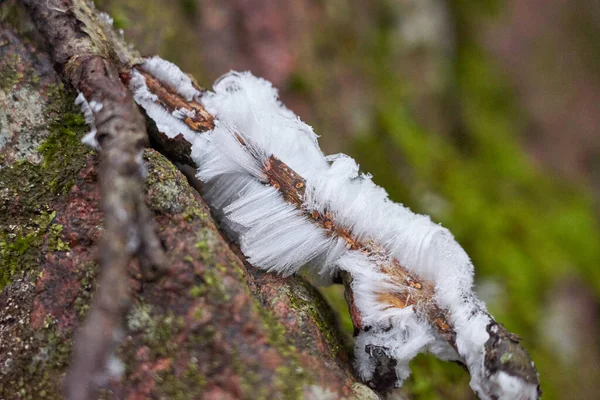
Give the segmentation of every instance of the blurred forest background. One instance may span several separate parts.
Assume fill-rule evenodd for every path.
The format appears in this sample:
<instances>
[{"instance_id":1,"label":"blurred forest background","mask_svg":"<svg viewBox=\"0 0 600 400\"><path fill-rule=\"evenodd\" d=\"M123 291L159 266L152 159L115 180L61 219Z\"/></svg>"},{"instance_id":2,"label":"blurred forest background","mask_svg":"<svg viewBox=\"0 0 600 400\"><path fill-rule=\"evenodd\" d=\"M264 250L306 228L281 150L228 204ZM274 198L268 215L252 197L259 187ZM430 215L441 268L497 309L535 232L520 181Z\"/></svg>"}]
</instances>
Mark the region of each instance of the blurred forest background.
<instances>
[{"instance_id":1,"label":"blurred forest background","mask_svg":"<svg viewBox=\"0 0 600 400\"><path fill-rule=\"evenodd\" d=\"M592 399L600 389L600 230L598 222L600 200L600 3L596 0L396 0L291 0L204 0L96 0L98 7L110 13L115 24L144 55L160 54L195 76L200 84L206 87L228 70L249 70L274 82L286 104L316 129L325 153L346 152L357 159L363 171L373 173L375 182L385 187L391 198L437 220L453 232L475 262L477 290L499 321L522 336L539 369L545 399ZM413 362L414 372L406 386L409 396L420 399L473 398L466 375L459 367L422 356ZM323 290L350 335L351 325L343 298L337 287Z\"/></svg>"},{"instance_id":2,"label":"blurred forest background","mask_svg":"<svg viewBox=\"0 0 600 400\"><path fill-rule=\"evenodd\" d=\"M249 70L274 82L285 104L316 129L325 153L347 152L388 191L392 199L428 215L450 229L475 262L477 290L494 316L511 330L521 335L540 372L544 399L593 399L600 391L600 5L597 0L292 0L95 0L97 6L114 17L114 25L145 55L159 54L193 75L201 86L209 87L218 76L232 69ZM412 399L473 399L466 374L460 367L422 355L413 362L413 374L402 390ZM353 330L340 286L322 289L350 339Z\"/></svg>"}]
</instances>

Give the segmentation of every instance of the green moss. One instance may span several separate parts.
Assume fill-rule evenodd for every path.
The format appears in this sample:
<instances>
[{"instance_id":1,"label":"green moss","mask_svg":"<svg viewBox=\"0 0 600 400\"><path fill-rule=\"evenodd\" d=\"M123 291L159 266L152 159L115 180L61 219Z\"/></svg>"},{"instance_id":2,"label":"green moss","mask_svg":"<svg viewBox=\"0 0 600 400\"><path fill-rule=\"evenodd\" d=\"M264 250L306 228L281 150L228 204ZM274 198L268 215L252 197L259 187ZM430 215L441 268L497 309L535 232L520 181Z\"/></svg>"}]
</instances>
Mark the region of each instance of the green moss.
<instances>
[{"instance_id":1,"label":"green moss","mask_svg":"<svg viewBox=\"0 0 600 400\"><path fill-rule=\"evenodd\" d=\"M276 348L286 361L286 365L276 368L273 385L279 392L283 393L283 397L287 399L298 399L302 398L302 390L304 386L310 382L310 377L300 366L297 359L297 352L295 347L291 345L287 339L285 328L264 308L257 304L256 308L260 316L262 326L268 333L268 344L272 347Z\"/></svg>"},{"instance_id":2,"label":"green moss","mask_svg":"<svg viewBox=\"0 0 600 400\"><path fill-rule=\"evenodd\" d=\"M187 346L174 339L183 331L185 322L183 316L178 316L169 311L165 313L149 304L143 302L133 306L127 317L127 325L130 333L142 335L142 345L147 347L150 351L149 358L154 362L162 359L167 360L179 351L181 346ZM176 372L172 366L158 373L155 378L156 384L156 390L162 397L173 399L200 398L207 380L195 364L203 362L195 359L192 352L191 359L186 370L182 372ZM211 336L210 328L202 331L202 338L191 333L188 334L189 344L193 345L198 342L207 343ZM136 349L130 349L129 353L124 354L125 364L129 367L137 365Z\"/></svg>"},{"instance_id":3,"label":"green moss","mask_svg":"<svg viewBox=\"0 0 600 400\"><path fill-rule=\"evenodd\" d=\"M36 267L40 261L41 247L43 243L43 239L56 213L48 213L43 211L31 221L26 224L21 224L9 225L7 228L0 231L0 290L10 282L12 277L18 272L30 270Z\"/></svg>"},{"instance_id":4,"label":"green moss","mask_svg":"<svg viewBox=\"0 0 600 400\"><path fill-rule=\"evenodd\" d=\"M271 390L268 385L261 384L261 376L250 366L242 362L242 361L238 354L234 353L231 358L231 367L236 374L240 377L240 386L243 398L251 398L259 400L267 399L269 395L274 393L275 385Z\"/></svg>"},{"instance_id":5,"label":"green moss","mask_svg":"<svg viewBox=\"0 0 600 400\"><path fill-rule=\"evenodd\" d=\"M253 300L252 305L253 311L258 317L262 330L267 336L266 346L277 350L284 363L275 369L272 377L259 376L256 371L260 370L264 366L254 366L246 360L243 362L236 349L237 343L228 343L232 348L231 357L227 357L226 363L227 367L231 367L240 379L243 398L264 399L272 397L274 393L281 394L281 398L288 399L301 399L304 386L311 383L310 374L306 372L299 366L297 349L288 341L286 330L281 324L268 310L261 306L257 300ZM203 295L214 296L210 301L211 305L222 300L223 290L218 288L222 283L223 278L217 271L205 273L202 277L207 285L194 290L199 290ZM190 342L196 346L205 346L210 347L217 333L214 327L206 325L199 334L189 334ZM217 357L205 367L211 370L218 370L224 366L220 363L224 360ZM265 378L272 380L268 385L264 383ZM197 319L203 316L198 314Z\"/></svg>"},{"instance_id":6,"label":"green moss","mask_svg":"<svg viewBox=\"0 0 600 400\"><path fill-rule=\"evenodd\" d=\"M12 54L0 61L0 69L2 72L0 75L0 90L7 92L20 82L24 77L23 73L19 71L19 65L21 60L18 54Z\"/></svg>"},{"instance_id":7,"label":"green moss","mask_svg":"<svg viewBox=\"0 0 600 400\"><path fill-rule=\"evenodd\" d=\"M228 302L232 298L223 280L223 276L217 272L212 270L208 270L201 276L204 282L207 287L207 293L216 304L224 303Z\"/></svg>"},{"instance_id":8,"label":"green moss","mask_svg":"<svg viewBox=\"0 0 600 400\"><path fill-rule=\"evenodd\" d=\"M199 208L197 204L195 205L191 205L184 210L183 215L186 220L186 221L191 222L195 219L197 218L201 220L205 220L206 221L208 219L208 215Z\"/></svg>"},{"instance_id":9,"label":"green moss","mask_svg":"<svg viewBox=\"0 0 600 400\"><path fill-rule=\"evenodd\" d=\"M211 253L209 245L205 239L201 238L195 243L194 247L200 251L201 257L205 260L211 256Z\"/></svg>"},{"instance_id":10,"label":"green moss","mask_svg":"<svg viewBox=\"0 0 600 400\"><path fill-rule=\"evenodd\" d=\"M77 175L84 166L89 150L80 144L80 139L87 130L84 119L73 103L73 94L66 93L60 85L48 89L49 98L45 112L45 118L48 122L50 135L38 150L44 161L41 165L34 165L25 160L0 168L0 186L6 189L15 211L0 214L0 290L8 283L15 274L34 269L39 263L44 236L48 234L49 250L60 251L68 250L68 245L60 239L61 226L50 225L55 214L50 209L52 202L71 188Z\"/></svg>"},{"instance_id":11,"label":"green moss","mask_svg":"<svg viewBox=\"0 0 600 400\"><path fill-rule=\"evenodd\" d=\"M58 194L66 192L73 186L76 175L83 167L86 155L90 152L89 148L83 146L80 142L82 135L88 129L83 116L78 110L71 110L74 112L63 112L59 118L53 120L50 129L51 134L45 142L40 146L39 151L44 156L44 161L42 169L48 179L47 184L50 193ZM65 101L69 101L63 97L61 98Z\"/></svg>"},{"instance_id":12,"label":"green moss","mask_svg":"<svg viewBox=\"0 0 600 400\"><path fill-rule=\"evenodd\" d=\"M225 284L224 279L225 274L229 271L221 264L217 264L214 270L211 265L201 274L198 275L202 282L191 287L188 292L193 297L210 296L211 300L217 304L226 303L231 299L231 295Z\"/></svg>"},{"instance_id":13,"label":"green moss","mask_svg":"<svg viewBox=\"0 0 600 400\"><path fill-rule=\"evenodd\" d=\"M181 183L178 179L179 173L173 164L169 162L161 155L154 151L146 150L144 153L144 159L148 167L147 187L150 189L148 195L148 203L153 211L161 213L180 213L186 204L188 199L182 198Z\"/></svg>"},{"instance_id":14,"label":"green moss","mask_svg":"<svg viewBox=\"0 0 600 400\"><path fill-rule=\"evenodd\" d=\"M61 237L61 233L63 229L63 226L59 224L54 224L49 228L48 233L47 244L48 250L53 251L66 251L71 249L68 244L62 241Z\"/></svg>"},{"instance_id":15,"label":"green moss","mask_svg":"<svg viewBox=\"0 0 600 400\"><path fill-rule=\"evenodd\" d=\"M32 164L26 161L15 163L0 170L0 181L19 201L20 206L28 210L35 211L41 209L40 205L48 204L58 196L72 187L75 177L82 169L89 150L80 143L80 139L87 130L83 115L74 107L72 94L67 94L61 85L48 89L49 100L45 112L45 119L48 123L50 134L47 140L39 147L38 151L45 161L41 166ZM8 215L0 218L0 223L4 223ZM20 213L11 217L29 216Z\"/></svg>"},{"instance_id":16,"label":"green moss","mask_svg":"<svg viewBox=\"0 0 600 400\"><path fill-rule=\"evenodd\" d=\"M329 305L316 289L304 280L299 279L294 282L294 287L286 287L286 294L290 301L291 307L297 311L297 315L301 318L307 318L315 324L323 335L331 351L332 358L335 359L339 356L340 351L344 350L344 344L337 329L337 323L336 318Z\"/></svg>"},{"instance_id":17,"label":"green moss","mask_svg":"<svg viewBox=\"0 0 600 400\"><path fill-rule=\"evenodd\" d=\"M164 314L159 311L154 309L150 304L144 303L134 305L127 317L127 325L130 332L142 334L143 344L149 348L153 359L169 357L173 354L177 347L176 341L172 340L174 336L180 333L184 325L183 317L174 315L171 311ZM134 361L131 365L135 364Z\"/></svg>"},{"instance_id":18,"label":"green moss","mask_svg":"<svg viewBox=\"0 0 600 400\"><path fill-rule=\"evenodd\" d=\"M80 281L81 288L79 295L74 302L74 309L82 322L89 311L93 294L96 287L96 282L99 271L95 262L90 260L89 262L80 264L76 270L78 279L79 283Z\"/></svg>"},{"instance_id":19,"label":"green moss","mask_svg":"<svg viewBox=\"0 0 600 400\"><path fill-rule=\"evenodd\" d=\"M198 369L195 363L190 362L189 366L181 375L177 376L172 373L160 374L158 381L159 391L163 393L168 399L181 400L185 400L193 398L202 398L203 393L207 382L205 377Z\"/></svg>"},{"instance_id":20,"label":"green moss","mask_svg":"<svg viewBox=\"0 0 600 400\"><path fill-rule=\"evenodd\" d=\"M158 152L151 150L145 150L144 155L144 159L148 167L148 176L146 184L147 188L149 188L147 200L152 210L159 213L178 214L182 214L187 222L191 222L197 219L206 221L209 217L198 204L196 198L187 190L190 185L173 164Z\"/></svg>"},{"instance_id":21,"label":"green moss","mask_svg":"<svg viewBox=\"0 0 600 400\"><path fill-rule=\"evenodd\" d=\"M199 251L199 255L204 262L208 264L214 264L214 259L215 241L216 243L215 233L209 228L202 228L198 233L197 240L195 244L195 248Z\"/></svg>"},{"instance_id":22,"label":"green moss","mask_svg":"<svg viewBox=\"0 0 600 400\"><path fill-rule=\"evenodd\" d=\"M0 386L0 397L5 393L12 395L18 393L21 399L61 399L60 378L60 371L64 371L69 362L70 358L72 343L61 333L55 320L48 318L42 328L35 332L28 331L30 327L24 327L25 331L21 332L20 337L32 340L26 350L9 358L12 368L8 370L15 372L4 375ZM27 376L22 375L22 371L27 371Z\"/></svg>"},{"instance_id":23,"label":"green moss","mask_svg":"<svg viewBox=\"0 0 600 400\"><path fill-rule=\"evenodd\" d=\"M149 169L147 180L149 186L169 180L175 179L178 173L177 169L171 162L162 162L166 159L161 154L155 151L148 149L144 151L143 157Z\"/></svg>"},{"instance_id":24,"label":"green moss","mask_svg":"<svg viewBox=\"0 0 600 400\"><path fill-rule=\"evenodd\" d=\"M207 293L207 289L206 286L202 285L196 285L191 288L190 288L189 292L190 296L194 297L198 297L202 296Z\"/></svg>"},{"instance_id":25,"label":"green moss","mask_svg":"<svg viewBox=\"0 0 600 400\"><path fill-rule=\"evenodd\" d=\"M127 316L127 322L128 330L134 332L142 332L148 329L148 328L152 322L152 306L148 304L142 303L133 306Z\"/></svg>"},{"instance_id":26,"label":"green moss","mask_svg":"<svg viewBox=\"0 0 600 400\"><path fill-rule=\"evenodd\" d=\"M170 180L156 181L152 186L153 195L150 197L151 201L151 206L153 210L165 213L177 213L181 212L181 204L179 203L180 187L177 182Z\"/></svg>"}]
</instances>

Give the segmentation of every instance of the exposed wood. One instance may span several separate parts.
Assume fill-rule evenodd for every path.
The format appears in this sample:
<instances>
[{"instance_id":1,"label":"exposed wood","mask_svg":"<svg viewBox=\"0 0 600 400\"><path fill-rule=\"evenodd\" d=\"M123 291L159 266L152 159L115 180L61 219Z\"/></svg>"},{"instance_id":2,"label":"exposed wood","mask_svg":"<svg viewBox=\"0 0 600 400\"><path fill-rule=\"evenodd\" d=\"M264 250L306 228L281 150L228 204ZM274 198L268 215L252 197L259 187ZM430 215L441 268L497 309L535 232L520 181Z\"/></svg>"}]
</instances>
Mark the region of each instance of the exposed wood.
<instances>
[{"instance_id":1,"label":"exposed wood","mask_svg":"<svg viewBox=\"0 0 600 400\"><path fill-rule=\"evenodd\" d=\"M158 80L148 73L144 71L142 66L138 66L139 71L144 77L149 91L157 95L160 103L164 108L170 112L177 110L185 110L190 112L194 117L188 116L183 120L191 129L197 132L203 132L214 128L214 117L208 113L201 104L194 100L190 101L185 100L172 89L161 84ZM127 83L127 75L124 76L124 83Z\"/></svg>"}]
</instances>

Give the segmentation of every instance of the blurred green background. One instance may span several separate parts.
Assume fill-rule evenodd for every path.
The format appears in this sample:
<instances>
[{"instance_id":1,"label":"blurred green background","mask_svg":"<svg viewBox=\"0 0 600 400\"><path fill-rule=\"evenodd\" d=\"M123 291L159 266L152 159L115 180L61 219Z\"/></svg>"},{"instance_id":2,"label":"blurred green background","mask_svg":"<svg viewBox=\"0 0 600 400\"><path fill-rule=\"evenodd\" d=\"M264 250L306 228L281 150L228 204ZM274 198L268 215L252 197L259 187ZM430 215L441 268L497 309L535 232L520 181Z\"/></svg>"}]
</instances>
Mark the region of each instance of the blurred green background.
<instances>
[{"instance_id":1,"label":"blurred green background","mask_svg":"<svg viewBox=\"0 0 600 400\"><path fill-rule=\"evenodd\" d=\"M600 392L600 233L598 220L600 186L600 3L596 0L375 0L371 1L347 0L205 0L96 0L97 6L114 16L114 23L144 55L160 54L195 76L201 86L209 87L215 78L231 69L249 70L274 82L286 104L316 129L325 153L346 152L357 159L363 171L373 173L375 182L385 187L393 200L403 203L448 227L471 256L476 267L477 290L497 319L522 337L540 372L544 399L592 399ZM401 391L416 399L474 399L468 385L468 375L458 367L423 355L413 361L413 375ZM342 327L351 333L351 325L340 288L324 288L325 295L339 313Z\"/></svg>"}]
</instances>

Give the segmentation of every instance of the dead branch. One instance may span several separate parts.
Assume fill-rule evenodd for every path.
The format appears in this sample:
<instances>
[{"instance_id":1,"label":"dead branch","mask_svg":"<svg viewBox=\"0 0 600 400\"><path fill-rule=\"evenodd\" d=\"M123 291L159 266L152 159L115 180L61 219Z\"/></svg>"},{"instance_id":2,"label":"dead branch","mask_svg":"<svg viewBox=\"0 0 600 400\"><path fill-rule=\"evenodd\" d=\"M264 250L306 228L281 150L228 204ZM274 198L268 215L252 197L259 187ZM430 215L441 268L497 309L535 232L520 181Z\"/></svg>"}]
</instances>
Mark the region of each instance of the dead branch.
<instances>
[{"instance_id":1,"label":"dead branch","mask_svg":"<svg viewBox=\"0 0 600 400\"><path fill-rule=\"evenodd\" d=\"M380 263L379 268L403 289L393 293L381 293L379 299L391 307L404 308L412 306L414 311L427 319L434 330L458 352L456 336L448 310L441 308L434 299L435 287L433 282L420 278L401 265L397 260L386 255L382 247L376 243L361 241L353 237L352 233L345 228L338 226L328 213L309 212L303 208L306 180L276 157L270 156L265 166L268 184L278 190L286 201L294 206L310 220L331 235L344 239L348 247L366 254L377 255L384 261ZM511 375L538 386L538 391L541 396L537 372L527 351L521 346L519 337L509 332L488 314L491 321L487 327L489 338L485 345L485 369L491 372L504 371ZM378 390L386 391L394 387L397 378L393 369L396 361L390 359L380 348L365 349L376 362L377 368L372 381L367 383ZM152 77L149 73L144 72L149 90L158 97L157 103L165 107L185 101L175 91ZM360 313L354 305L351 276L346 275L343 280L354 326L356 332L371 329L363 324ZM199 110L193 104L200 121L184 120L189 128L197 132L204 132L212 123L213 117L203 109ZM167 155L181 157L175 153L182 149L178 141L185 140L181 135L171 140L156 130L154 133L163 144L163 150ZM176 101L172 98L173 94L181 99ZM237 138L243 144L243 139ZM195 167L190 160L190 166Z\"/></svg>"}]
</instances>

